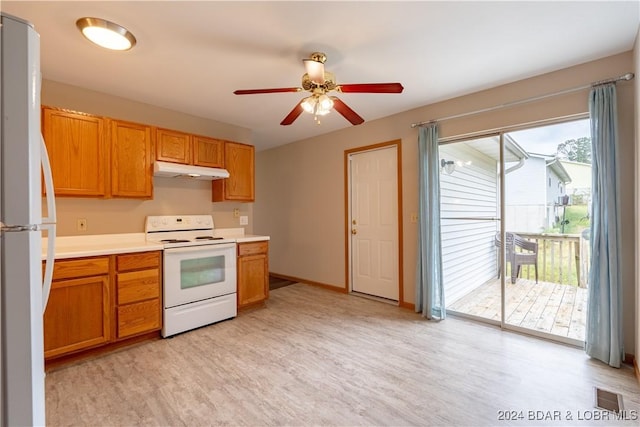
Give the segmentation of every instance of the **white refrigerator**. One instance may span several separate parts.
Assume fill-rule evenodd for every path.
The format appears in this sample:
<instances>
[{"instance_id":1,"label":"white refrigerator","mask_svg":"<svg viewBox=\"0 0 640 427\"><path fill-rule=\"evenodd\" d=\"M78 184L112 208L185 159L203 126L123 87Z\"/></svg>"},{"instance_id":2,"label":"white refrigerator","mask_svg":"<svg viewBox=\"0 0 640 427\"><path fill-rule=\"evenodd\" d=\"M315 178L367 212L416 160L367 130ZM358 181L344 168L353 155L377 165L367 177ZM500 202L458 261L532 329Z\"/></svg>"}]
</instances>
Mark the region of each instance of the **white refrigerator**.
<instances>
[{"instance_id":1,"label":"white refrigerator","mask_svg":"<svg viewBox=\"0 0 640 427\"><path fill-rule=\"evenodd\" d=\"M1 70L0 99L0 276L0 328L1 332L0 351L0 425L45 425L43 314L51 283L55 238L55 209L50 169L40 127L40 39L32 25L20 19L0 13L0 66ZM44 275L42 269L42 245L43 231L47 233L47 260ZM41 176L44 176L47 197L45 218L43 212Z\"/></svg>"}]
</instances>

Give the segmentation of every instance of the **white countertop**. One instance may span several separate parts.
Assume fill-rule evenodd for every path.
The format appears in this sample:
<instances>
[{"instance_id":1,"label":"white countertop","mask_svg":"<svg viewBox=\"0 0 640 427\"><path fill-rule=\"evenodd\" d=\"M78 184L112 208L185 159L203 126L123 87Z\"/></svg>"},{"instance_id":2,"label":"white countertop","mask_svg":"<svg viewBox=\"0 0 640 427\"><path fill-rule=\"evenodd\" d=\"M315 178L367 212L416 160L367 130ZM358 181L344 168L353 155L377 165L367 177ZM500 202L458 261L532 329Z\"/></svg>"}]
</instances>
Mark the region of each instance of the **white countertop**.
<instances>
[{"instance_id":1,"label":"white countertop","mask_svg":"<svg viewBox=\"0 0 640 427\"><path fill-rule=\"evenodd\" d=\"M59 259L83 257L158 250L163 250L163 244L146 242L145 233L126 233L124 234L88 235L82 236L60 236L56 237L55 248L55 258ZM214 235L234 240L238 243L257 241L269 240L270 236L252 235L244 234L244 228L234 228L230 229L218 229L214 231ZM42 245L42 259L46 259L47 243L47 238L43 238Z\"/></svg>"}]
</instances>

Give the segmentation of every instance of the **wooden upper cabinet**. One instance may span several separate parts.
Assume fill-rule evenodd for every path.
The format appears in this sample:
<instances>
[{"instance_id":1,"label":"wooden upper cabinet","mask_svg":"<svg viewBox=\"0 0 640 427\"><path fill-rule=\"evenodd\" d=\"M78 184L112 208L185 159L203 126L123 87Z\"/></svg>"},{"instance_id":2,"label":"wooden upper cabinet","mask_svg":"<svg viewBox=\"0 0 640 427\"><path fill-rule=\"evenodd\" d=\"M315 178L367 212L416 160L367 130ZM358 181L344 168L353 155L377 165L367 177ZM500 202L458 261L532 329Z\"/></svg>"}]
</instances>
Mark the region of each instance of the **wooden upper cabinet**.
<instances>
[{"instance_id":1,"label":"wooden upper cabinet","mask_svg":"<svg viewBox=\"0 0 640 427\"><path fill-rule=\"evenodd\" d=\"M156 160L186 164L191 164L191 135L184 133L167 129L157 128L156 131Z\"/></svg>"},{"instance_id":2,"label":"wooden upper cabinet","mask_svg":"<svg viewBox=\"0 0 640 427\"><path fill-rule=\"evenodd\" d=\"M152 198L153 192L153 143L151 127L140 124L116 120L111 120L111 192L114 197L143 198Z\"/></svg>"},{"instance_id":3,"label":"wooden upper cabinet","mask_svg":"<svg viewBox=\"0 0 640 427\"><path fill-rule=\"evenodd\" d=\"M224 141L206 137L192 135L193 157L193 164L197 166L223 168L224 166Z\"/></svg>"},{"instance_id":4,"label":"wooden upper cabinet","mask_svg":"<svg viewBox=\"0 0 640 427\"><path fill-rule=\"evenodd\" d=\"M214 202L227 200L234 201L253 202L255 199L255 161L254 146L232 142L225 142L225 155L224 153L225 168L229 171L230 177L226 179L214 180L212 183L212 199Z\"/></svg>"},{"instance_id":5,"label":"wooden upper cabinet","mask_svg":"<svg viewBox=\"0 0 640 427\"><path fill-rule=\"evenodd\" d=\"M189 134L177 131L160 128L156 128L156 160L185 164L189 164L206 167L213 167L220 168L224 167L224 141L218 140L213 138Z\"/></svg>"},{"instance_id":6,"label":"wooden upper cabinet","mask_svg":"<svg viewBox=\"0 0 640 427\"><path fill-rule=\"evenodd\" d=\"M108 153L104 118L46 107L42 108L42 130L51 162L55 196L64 196L106 197L107 193L109 176L105 159Z\"/></svg>"}]
</instances>

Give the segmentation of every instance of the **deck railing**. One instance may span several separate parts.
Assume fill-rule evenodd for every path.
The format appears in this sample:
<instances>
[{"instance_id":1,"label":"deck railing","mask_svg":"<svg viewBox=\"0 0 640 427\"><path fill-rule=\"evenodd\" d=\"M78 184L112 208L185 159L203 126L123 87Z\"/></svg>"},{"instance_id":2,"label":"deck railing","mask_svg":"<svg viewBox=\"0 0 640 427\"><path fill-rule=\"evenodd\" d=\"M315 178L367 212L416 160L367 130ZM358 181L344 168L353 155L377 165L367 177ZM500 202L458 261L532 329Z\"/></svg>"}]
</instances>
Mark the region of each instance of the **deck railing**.
<instances>
[{"instance_id":1,"label":"deck railing","mask_svg":"<svg viewBox=\"0 0 640 427\"><path fill-rule=\"evenodd\" d=\"M587 287L589 262L590 258L588 241L577 234L526 233L516 232L519 236L538 243L538 270L539 280L554 283L565 284L583 287ZM535 279L535 271L534 266L522 266L520 278Z\"/></svg>"}]
</instances>

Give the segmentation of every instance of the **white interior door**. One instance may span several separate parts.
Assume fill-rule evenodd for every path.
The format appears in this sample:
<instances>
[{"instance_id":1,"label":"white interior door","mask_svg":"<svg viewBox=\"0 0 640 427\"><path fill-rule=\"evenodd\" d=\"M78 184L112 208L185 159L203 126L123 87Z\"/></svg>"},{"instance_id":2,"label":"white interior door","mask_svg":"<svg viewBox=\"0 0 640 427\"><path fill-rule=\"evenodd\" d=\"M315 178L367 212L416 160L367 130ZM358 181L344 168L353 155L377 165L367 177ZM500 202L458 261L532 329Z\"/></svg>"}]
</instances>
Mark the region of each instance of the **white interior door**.
<instances>
[{"instance_id":1,"label":"white interior door","mask_svg":"<svg viewBox=\"0 0 640 427\"><path fill-rule=\"evenodd\" d=\"M351 265L352 291L397 301L399 294L399 259L397 146L350 154L351 204Z\"/></svg>"}]
</instances>

